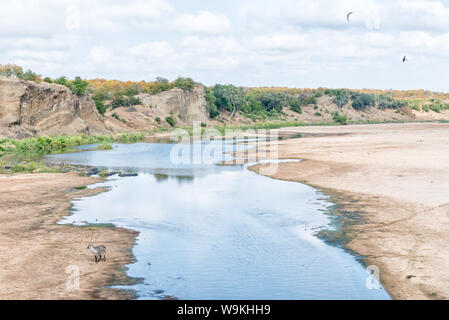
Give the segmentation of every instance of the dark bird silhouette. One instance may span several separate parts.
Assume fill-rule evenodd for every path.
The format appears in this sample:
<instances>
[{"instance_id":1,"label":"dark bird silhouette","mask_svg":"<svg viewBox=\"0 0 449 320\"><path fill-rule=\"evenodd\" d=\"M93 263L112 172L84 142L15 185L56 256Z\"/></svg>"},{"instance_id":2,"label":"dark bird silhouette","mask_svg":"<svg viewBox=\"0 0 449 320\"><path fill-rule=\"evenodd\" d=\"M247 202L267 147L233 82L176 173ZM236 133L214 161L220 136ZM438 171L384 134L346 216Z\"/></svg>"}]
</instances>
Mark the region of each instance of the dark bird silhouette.
<instances>
[{"instance_id":1,"label":"dark bird silhouette","mask_svg":"<svg viewBox=\"0 0 449 320\"><path fill-rule=\"evenodd\" d=\"M353 12L351 12L347 14L347 21L350 22L350 20L349 19L351 14L353 14Z\"/></svg>"},{"instance_id":2,"label":"dark bird silhouette","mask_svg":"<svg viewBox=\"0 0 449 320\"><path fill-rule=\"evenodd\" d=\"M409 60L405 57L407 56L404 56L402 60L404 64L407 60L408 61Z\"/></svg>"}]
</instances>

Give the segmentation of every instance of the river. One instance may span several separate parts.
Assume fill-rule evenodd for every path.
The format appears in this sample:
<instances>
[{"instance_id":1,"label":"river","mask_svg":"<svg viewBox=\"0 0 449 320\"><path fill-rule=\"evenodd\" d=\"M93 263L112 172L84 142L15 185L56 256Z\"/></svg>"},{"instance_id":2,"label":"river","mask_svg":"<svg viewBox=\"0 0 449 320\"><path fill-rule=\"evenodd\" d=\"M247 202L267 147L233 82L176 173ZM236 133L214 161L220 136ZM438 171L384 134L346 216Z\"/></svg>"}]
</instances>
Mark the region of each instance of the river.
<instances>
[{"instance_id":1,"label":"river","mask_svg":"<svg viewBox=\"0 0 449 320\"><path fill-rule=\"evenodd\" d=\"M299 183L274 180L254 173L242 166L222 166L215 164L174 164L169 156L174 144L158 143L139 143L135 144L114 144L111 151L89 151L48 156L49 161L88 165L106 169L140 173L137 177L113 177L92 187L108 187L110 191L74 202L73 213L61 222L67 224L112 224L140 232L133 253L138 261L128 266L128 276L144 279L140 283L125 288L135 290L139 299L282 299L391 299L383 288L374 289L366 283L371 283L368 274L353 254L337 246L329 245L315 236L322 229L334 228L326 212L331 204L325 195L313 188Z\"/></svg>"}]
</instances>

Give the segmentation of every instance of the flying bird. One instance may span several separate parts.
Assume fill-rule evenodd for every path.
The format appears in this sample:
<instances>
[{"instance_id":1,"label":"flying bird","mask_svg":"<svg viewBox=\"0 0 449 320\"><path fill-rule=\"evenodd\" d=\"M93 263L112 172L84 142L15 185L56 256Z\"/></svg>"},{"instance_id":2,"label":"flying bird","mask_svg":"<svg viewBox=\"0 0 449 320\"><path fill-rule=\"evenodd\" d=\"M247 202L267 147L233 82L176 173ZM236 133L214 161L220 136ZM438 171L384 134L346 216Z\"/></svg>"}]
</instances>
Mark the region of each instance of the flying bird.
<instances>
[{"instance_id":1,"label":"flying bird","mask_svg":"<svg viewBox=\"0 0 449 320\"><path fill-rule=\"evenodd\" d=\"M402 60L404 64L407 60L408 61L409 60L405 57L407 56L404 56Z\"/></svg>"},{"instance_id":2,"label":"flying bird","mask_svg":"<svg viewBox=\"0 0 449 320\"><path fill-rule=\"evenodd\" d=\"M347 21L350 22L349 19L351 14L353 14L353 12L351 12L347 14Z\"/></svg>"}]
</instances>

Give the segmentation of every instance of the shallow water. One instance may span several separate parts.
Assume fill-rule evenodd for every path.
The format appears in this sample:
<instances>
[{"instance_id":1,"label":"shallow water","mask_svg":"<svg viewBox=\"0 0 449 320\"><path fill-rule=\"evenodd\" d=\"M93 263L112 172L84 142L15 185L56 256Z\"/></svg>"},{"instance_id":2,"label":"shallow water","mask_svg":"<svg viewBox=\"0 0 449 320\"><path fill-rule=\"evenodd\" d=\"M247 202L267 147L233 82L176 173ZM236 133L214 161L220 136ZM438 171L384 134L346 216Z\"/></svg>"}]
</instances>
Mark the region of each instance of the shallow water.
<instances>
[{"instance_id":1,"label":"shallow water","mask_svg":"<svg viewBox=\"0 0 449 320\"><path fill-rule=\"evenodd\" d=\"M193 165L174 165L170 160L171 144L143 144L117 145L110 151L91 151L50 156L49 160L81 164L139 173L139 177L113 178L98 185L110 187L112 191L74 202L74 214L67 218L61 223L109 223L141 232L133 249L137 262L129 266L128 275L143 278L143 283L130 287L136 290L139 299L161 299L168 297L183 299L390 299L383 289L366 289L368 275L355 257L343 249L326 244L313 235L323 228L331 228L329 217L324 213L329 205L324 196L311 187L298 183L275 180L252 173L242 166L231 167L201 164Z\"/></svg>"}]
</instances>

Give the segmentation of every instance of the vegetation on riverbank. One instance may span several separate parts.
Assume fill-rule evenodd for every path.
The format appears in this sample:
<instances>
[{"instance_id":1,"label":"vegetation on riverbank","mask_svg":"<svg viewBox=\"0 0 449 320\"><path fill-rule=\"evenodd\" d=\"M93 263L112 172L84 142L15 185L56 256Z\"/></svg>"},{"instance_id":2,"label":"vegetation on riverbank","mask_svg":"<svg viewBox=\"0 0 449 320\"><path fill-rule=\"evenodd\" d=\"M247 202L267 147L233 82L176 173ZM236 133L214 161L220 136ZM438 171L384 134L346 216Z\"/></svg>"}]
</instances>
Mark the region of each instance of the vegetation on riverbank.
<instances>
[{"instance_id":1,"label":"vegetation on riverbank","mask_svg":"<svg viewBox=\"0 0 449 320\"><path fill-rule=\"evenodd\" d=\"M211 119L218 118L223 111L230 112L232 117L238 112L255 122L265 122L271 120L280 120L283 115L283 108L287 107L300 115L304 107L310 105L317 105L317 99L325 95L332 97L334 102L339 108L348 105L359 112L369 108L400 110L404 108L408 108L422 112L434 111L438 113L444 110L449 110L449 94L422 90L409 90L405 91L395 90L345 89L328 89L322 88L314 89L302 88L263 87L259 88L238 87L231 84L225 85L217 84L214 86L206 88L206 98L208 105L208 111ZM53 83L66 86L78 95L89 95L94 101L100 114L104 114L108 108L113 108L143 104L138 95L142 93L155 94L177 88L184 90L193 90L197 83L193 79L180 77L173 81L158 76L154 81L125 81L98 79L87 80L77 77L71 81L64 76L54 79L48 77L44 78L30 70L24 71L20 66L9 64L0 66L0 75L8 77L32 81ZM339 113L340 118L345 116Z\"/></svg>"},{"instance_id":2,"label":"vegetation on riverbank","mask_svg":"<svg viewBox=\"0 0 449 320\"><path fill-rule=\"evenodd\" d=\"M84 135L72 136L44 136L36 138L29 138L20 140L12 139L0 139L0 173L5 173L10 172L14 173L21 172L61 172L61 168L49 166L43 162L43 156L48 154L72 151L77 147L82 145L99 144L98 149L103 150L108 150L112 149L111 143L117 142L122 143L136 143L145 139L145 134L127 133L115 136L88 136Z\"/></svg>"}]
</instances>

